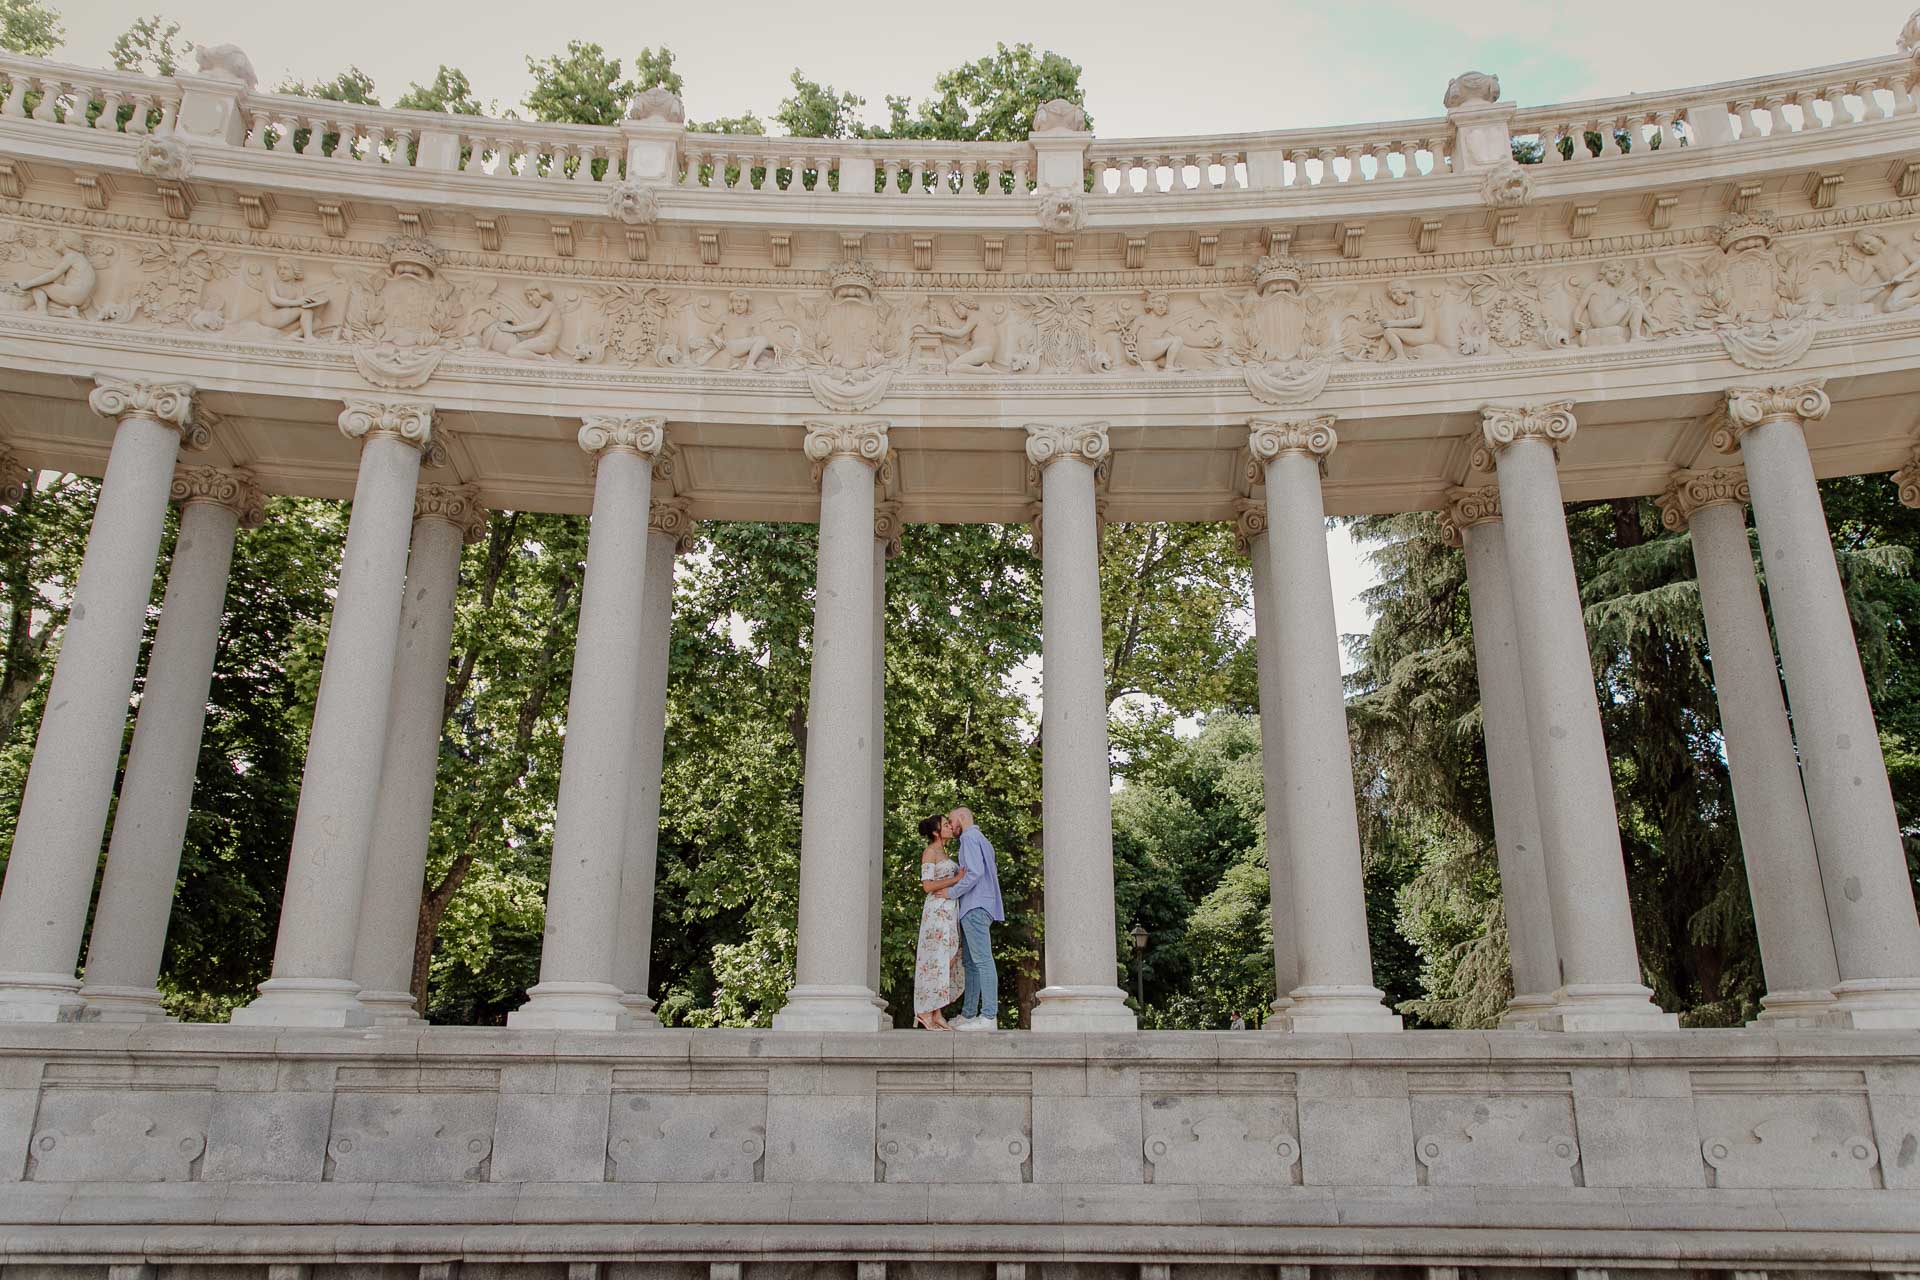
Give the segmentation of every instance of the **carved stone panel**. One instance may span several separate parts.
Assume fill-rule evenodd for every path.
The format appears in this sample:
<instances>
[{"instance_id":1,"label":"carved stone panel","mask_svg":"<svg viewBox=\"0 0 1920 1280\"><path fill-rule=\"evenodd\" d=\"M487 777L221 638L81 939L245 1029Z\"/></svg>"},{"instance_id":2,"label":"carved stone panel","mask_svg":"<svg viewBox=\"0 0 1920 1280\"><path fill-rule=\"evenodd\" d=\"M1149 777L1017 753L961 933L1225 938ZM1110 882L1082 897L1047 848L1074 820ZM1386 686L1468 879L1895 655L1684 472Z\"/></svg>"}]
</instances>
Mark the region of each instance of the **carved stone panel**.
<instances>
[{"instance_id":1,"label":"carved stone panel","mask_svg":"<svg viewBox=\"0 0 1920 1280\"><path fill-rule=\"evenodd\" d=\"M1154 1184L1297 1185L1299 1148L1295 1099L1291 1095L1279 1096L1161 1096L1144 1099L1144 1155Z\"/></svg>"},{"instance_id":2,"label":"carved stone panel","mask_svg":"<svg viewBox=\"0 0 1920 1280\"><path fill-rule=\"evenodd\" d=\"M212 1095L206 1092L130 1092L96 1089L55 1089L45 1092L29 1151L28 1180L50 1182L127 1181L193 1181L204 1150Z\"/></svg>"},{"instance_id":3,"label":"carved stone panel","mask_svg":"<svg viewBox=\"0 0 1920 1280\"><path fill-rule=\"evenodd\" d=\"M1528 1186L1579 1185L1579 1156L1570 1096L1543 1093L1478 1096L1415 1095L1413 1103L1416 1157L1427 1185Z\"/></svg>"},{"instance_id":4,"label":"carved stone panel","mask_svg":"<svg viewBox=\"0 0 1920 1280\"><path fill-rule=\"evenodd\" d=\"M1030 1098L962 1094L950 1095L905 1092L879 1095L876 1146L880 1181L902 1183L1017 1183L1030 1180L1031 1124Z\"/></svg>"},{"instance_id":5,"label":"carved stone panel","mask_svg":"<svg viewBox=\"0 0 1920 1280\"><path fill-rule=\"evenodd\" d=\"M495 1125L497 1098L491 1094L443 1094L370 1091L338 1094L335 1099L328 1148L328 1181L353 1182L389 1181L432 1182L486 1181Z\"/></svg>"},{"instance_id":6,"label":"carved stone panel","mask_svg":"<svg viewBox=\"0 0 1920 1280\"><path fill-rule=\"evenodd\" d=\"M625 1182L753 1182L761 1180L766 1143L766 1096L763 1092L728 1094L614 1094L612 1105L608 1152L613 1168L613 1180Z\"/></svg>"},{"instance_id":7,"label":"carved stone panel","mask_svg":"<svg viewBox=\"0 0 1920 1280\"><path fill-rule=\"evenodd\" d=\"M1878 1188L1881 1184L1878 1153L1864 1089L1853 1094L1832 1087L1824 1077L1835 1073L1809 1073L1807 1092L1790 1092L1793 1073L1775 1073L1767 1085L1750 1073L1694 1073L1694 1101L1704 1161L1713 1172L1713 1185L1724 1188Z\"/></svg>"}]
</instances>

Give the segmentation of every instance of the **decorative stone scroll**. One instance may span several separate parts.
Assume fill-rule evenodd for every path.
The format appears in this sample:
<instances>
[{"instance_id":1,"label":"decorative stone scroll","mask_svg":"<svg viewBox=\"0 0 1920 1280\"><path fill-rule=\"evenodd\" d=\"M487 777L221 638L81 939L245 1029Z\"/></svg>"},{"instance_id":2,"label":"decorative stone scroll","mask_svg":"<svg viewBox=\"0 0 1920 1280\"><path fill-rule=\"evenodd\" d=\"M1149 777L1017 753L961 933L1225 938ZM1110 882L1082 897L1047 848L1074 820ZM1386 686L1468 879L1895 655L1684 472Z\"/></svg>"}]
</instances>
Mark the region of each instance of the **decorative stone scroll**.
<instances>
[{"instance_id":1,"label":"decorative stone scroll","mask_svg":"<svg viewBox=\"0 0 1920 1280\"><path fill-rule=\"evenodd\" d=\"M1553 446L1557 459L1559 446L1572 440L1577 429L1571 401L1556 401L1542 404L1522 406L1487 405L1482 411L1483 443L1496 455L1519 441L1537 440Z\"/></svg>"},{"instance_id":2,"label":"decorative stone scroll","mask_svg":"<svg viewBox=\"0 0 1920 1280\"><path fill-rule=\"evenodd\" d=\"M164 383L126 380L96 374L94 390L89 394L88 405L94 413L118 422L129 417L144 418L186 432L192 424L194 390L191 385L181 382Z\"/></svg>"},{"instance_id":3,"label":"decorative stone scroll","mask_svg":"<svg viewBox=\"0 0 1920 1280\"><path fill-rule=\"evenodd\" d=\"M414 508L414 519L437 518L459 528L466 543L479 543L485 536L490 513L481 505L476 487L424 484L417 487Z\"/></svg>"},{"instance_id":4,"label":"decorative stone scroll","mask_svg":"<svg viewBox=\"0 0 1920 1280\"><path fill-rule=\"evenodd\" d=\"M9 450L0 445L0 506L17 507L24 500L34 479L34 471L24 464Z\"/></svg>"},{"instance_id":5,"label":"decorative stone scroll","mask_svg":"<svg viewBox=\"0 0 1920 1280\"><path fill-rule=\"evenodd\" d=\"M361 443L370 438L391 438L425 451L431 442L433 406L426 402L404 401L349 400L339 418L340 430L351 439Z\"/></svg>"},{"instance_id":6,"label":"decorative stone scroll","mask_svg":"<svg viewBox=\"0 0 1920 1280\"><path fill-rule=\"evenodd\" d=\"M1303 454L1313 457L1323 469L1338 443L1332 416L1309 418L1253 418L1250 423L1249 448L1254 463L1263 470L1282 457L1291 454Z\"/></svg>"},{"instance_id":7,"label":"decorative stone scroll","mask_svg":"<svg viewBox=\"0 0 1920 1280\"><path fill-rule=\"evenodd\" d=\"M1920 449L1916 449L1905 466L1894 473L1894 479L1898 487L1899 498L1902 504L1909 507L1920 507ZM10 470L5 474L14 474Z\"/></svg>"},{"instance_id":8,"label":"decorative stone scroll","mask_svg":"<svg viewBox=\"0 0 1920 1280\"><path fill-rule=\"evenodd\" d=\"M576 438L580 447L596 458L609 450L623 450L650 458L659 454L665 443L665 419L657 416L614 414L594 414L585 416Z\"/></svg>"},{"instance_id":9,"label":"decorative stone scroll","mask_svg":"<svg viewBox=\"0 0 1920 1280\"><path fill-rule=\"evenodd\" d=\"M684 553L692 547L695 522L689 516L684 502L669 499L651 502L649 512L648 533L669 536L675 539L676 553Z\"/></svg>"},{"instance_id":10,"label":"decorative stone scroll","mask_svg":"<svg viewBox=\"0 0 1920 1280\"><path fill-rule=\"evenodd\" d=\"M1254 541L1265 535L1269 524L1264 502L1244 501L1237 506L1234 525L1236 549L1241 556L1249 555Z\"/></svg>"},{"instance_id":11,"label":"decorative stone scroll","mask_svg":"<svg viewBox=\"0 0 1920 1280\"><path fill-rule=\"evenodd\" d=\"M812 421L806 423L806 435L803 446L805 454L814 464L816 483L825 466L836 457L850 457L876 469L885 461L888 451L888 422L880 420L854 422Z\"/></svg>"},{"instance_id":12,"label":"decorative stone scroll","mask_svg":"<svg viewBox=\"0 0 1920 1280\"><path fill-rule=\"evenodd\" d=\"M1830 412L1831 403L1824 390L1824 379L1815 379L1804 383L1754 388L1732 388L1727 391L1726 427L1714 433L1712 444L1722 452L1731 453L1737 450L1740 438L1749 430L1770 422L1791 420L1801 425L1822 419Z\"/></svg>"},{"instance_id":13,"label":"decorative stone scroll","mask_svg":"<svg viewBox=\"0 0 1920 1280\"><path fill-rule=\"evenodd\" d=\"M1678 533L1687 528L1695 512L1710 505L1723 504L1746 505L1750 500L1750 492L1743 467L1719 467L1700 471L1679 471L1673 475L1665 492L1654 501L1660 510L1663 527Z\"/></svg>"},{"instance_id":14,"label":"decorative stone scroll","mask_svg":"<svg viewBox=\"0 0 1920 1280\"><path fill-rule=\"evenodd\" d=\"M1038 468L1069 458L1097 467L1106 460L1110 452L1107 422L1075 424L1026 424L1027 439L1026 450L1029 463Z\"/></svg>"},{"instance_id":15,"label":"decorative stone scroll","mask_svg":"<svg viewBox=\"0 0 1920 1280\"><path fill-rule=\"evenodd\" d=\"M898 557L902 551L900 539L903 523L901 519L899 503L890 501L875 502L874 534L876 541L883 545L885 557L890 560Z\"/></svg>"},{"instance_id":16,"label":"decorative stone scroll","mask_svg":"<svg viewBox=\"0 0 1920 1280\"><path fill-rule=\"evenodd\" d=\"M253 529L265 521L265 495L248 472L202 466L177 470L171 485L170 500L183 506L195 503L208 503L223 506L235 513L242 527Z\"/></svg>"},{"instance_id":17,"label":"decorative stone scroll","mask_svg":"<svg viewBox=\"0 0 1920 1280\"><path fill-rule=\"evenodd\" d=\"M1490 485L1478 488L1457 488L1449 491L1446 504L1440 514L1440 528L1442 539L1448 546L1458 548L1464 545L1463 530L1484 524L1499 522L1502 517L1498 487Z\"/></svg>"}]
</instances>

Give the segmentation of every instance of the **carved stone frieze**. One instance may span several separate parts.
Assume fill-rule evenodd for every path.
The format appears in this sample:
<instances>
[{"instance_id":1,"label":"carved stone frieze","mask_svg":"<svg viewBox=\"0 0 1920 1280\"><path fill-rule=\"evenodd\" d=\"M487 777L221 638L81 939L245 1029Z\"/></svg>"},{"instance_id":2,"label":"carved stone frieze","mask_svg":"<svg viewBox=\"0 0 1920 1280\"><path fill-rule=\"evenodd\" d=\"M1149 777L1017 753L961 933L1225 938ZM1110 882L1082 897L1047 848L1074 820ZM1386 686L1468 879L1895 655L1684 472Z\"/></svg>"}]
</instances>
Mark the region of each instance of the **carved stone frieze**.
<instances>
[{"instance_id":1,"label":"carved stone frieze","mask_svg":"<svg viewBox=\"0 0 1920 1280\"><path fill-rule=\"evenodd\" d=\"M373 438L395 439L423 450L429 445L432 437L433 408L431 404L417 401L349 400L339 418L340 429L350 439L360 443Z\"/></svg>"},{"instance_id":2,"label":"carved stone frieze","mask_svg":"<svg viewBox=\"0 0 1920 1280\"><path fill-rule=\"evenodd\" d=\"M477 543L485 537L489 514L479 500L478 490L472 486L457 486L433 484L422 484L417 487L414 506L414 520L439 519L461 530L464 542L471 544Z\"/></svg>"},{"instance_id":3,"label":"carved stone frieze","mask_svg":"<svg viewBox=\"0 0 1920 1280\"><path fill-rule=\"evenodd\" d=\"M611 450L624 451L651 458L659 453L665 444L665 421L663 417L610 413L586 415L577 434L578 445L588 453L597 456Z\"/></svg>"},{"instance_id":4,"label":"carved stone frieze","mask_svg":"<svg viewBox=\"0 0 1920 1280\"><path fill-rule=\"evenodd\" d=\"M248 471L202 466L177 470L171 485L170 500L183 506L195 503L211 503L225 507L236 514L242 527L256 527L265 521L265 495Z\"/></svg>"},{"instance_id":5,"label":"carved stone frieze","mask_svg":"<svg viewBox=\"0 0 1920 1280\"><path fill-rule=\"evenodd\" d=\"M1719 504L1746 505L1751 497L1744 469L1737 467L1718 467L1704 470L1675 472L1663 494L1655 499L1664 527L1677 533L1687 528L1695 512L1704 507Z\"/></svg>"},{"instance_id":6,"label":"carved stone frieze","mask_svg":"<svg viewBox=\"0 0 1920 1280\"><path fill-rule=\"evenodd\" d=\"M1557 453L1560 446L1572 440L1577 429L1571 401L1557 401L1548 403L1520 406L1489 405L1482 410L1482 434L1484 443L1496 456L1515 443L1526 440L1537 440L1549 444Z\"/></svg>"},{"instance_id":7,"label":"carved stone frieze","mask_svg":"<svg viewBox=\"0 0 1920 1280\"><path fill-rule=\"evenodd\" d=\"M127 380L97 374L94 389L89 393L88 404L93 413L118 421L130 417L147 419L184 431L192 424L194 387L182 382L154 382Z\"/></svg>"},{"instance_id":8,"label":"carved stone frieze","mask_svg":"<svg viewBox=\"0 0 1920 1280\"><path fill-rule=\"evenodd\" d=\"M1500 521L1502 517L1498 487L1489 485L1476 488L1456 488L1449 491L1446 504L1440 514L1440 530L1443 541L1449 546L1458 548L1464 545L1464 530L1480 525Z\"/></svg>"}]
</instances>

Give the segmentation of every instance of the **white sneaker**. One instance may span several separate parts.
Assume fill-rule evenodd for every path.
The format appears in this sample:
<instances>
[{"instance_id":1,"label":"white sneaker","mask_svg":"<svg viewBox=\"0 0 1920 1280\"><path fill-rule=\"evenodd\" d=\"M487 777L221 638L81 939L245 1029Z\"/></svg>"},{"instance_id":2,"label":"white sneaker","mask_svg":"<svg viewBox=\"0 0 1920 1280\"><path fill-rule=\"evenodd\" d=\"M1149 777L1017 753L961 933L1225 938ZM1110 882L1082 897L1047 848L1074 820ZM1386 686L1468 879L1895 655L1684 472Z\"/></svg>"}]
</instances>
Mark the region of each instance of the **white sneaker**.
<instances>
[{"instance_id":1,"label":"white sneaker","mask_svg":"<svg viewBox=\"0 0 1920 1280\"><path fill-rule=\"evenodd\" d=\"M984 1017L968 1018L954 1024L957 1029L973 1031L989 1031L997 1029L997 1021Z\"/></svg>"}]
</instances>

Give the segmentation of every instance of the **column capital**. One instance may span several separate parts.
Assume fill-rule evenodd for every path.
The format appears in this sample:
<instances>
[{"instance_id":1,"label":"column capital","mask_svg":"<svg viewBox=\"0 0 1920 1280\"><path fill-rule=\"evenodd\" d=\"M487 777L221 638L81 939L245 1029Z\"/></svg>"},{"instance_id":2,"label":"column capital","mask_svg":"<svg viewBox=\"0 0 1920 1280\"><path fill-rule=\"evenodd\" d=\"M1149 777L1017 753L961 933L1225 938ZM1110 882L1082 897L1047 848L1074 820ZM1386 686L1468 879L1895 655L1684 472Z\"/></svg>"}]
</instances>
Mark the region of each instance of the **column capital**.
<instances>
[{"instance_id":1,"label":"column capital","mask_svg":"<svg viewBox=\"0 0 1920 1280\"><path fill-rule=\"evenodd\" d=\"M429 448L432 437L433 405L420 401L384 401L352 399L345 401L345 407L339 418L340 429L350 439L360 443L370 438L388 438L398 440L420 450Z\"/></svg>"},{"instance_id":2,"label":"column capital","mask_svg":"<svg viewBox=\"0 0 1920 1280\"><path fill-rule=\"evenodd\" d=\"M460 529L464 542L471 544L481 541L485 536L489 515L487 509L480 503L477 489L472 486L454 486L434 484L421 484L416 489L413 515L416 522L425 519L439 519Z\"/></svg>"},{"instance_id":3,"label":"column capital","mask_svg":"<svg viewBox=\"0 0 1920 1280\"><path fill-rule=\"evenodd\" d=\"M814 478L817 483L826 464L838 457L849 457L877 470L887 459L889 448L889 423L884 420L812 420L805 423L804 454L814 465Z\"/></svg>"},{"instance_id":4,"label":"column capital","mask_svg":"<svg viewBox=\"0 0 1920 1280\"><path fill-rule=\"evenodd\" d=\"M1109 424L1104 421L1083 423L1025 423L1027 459L1034 467L1042 469L1055 462L1070 458L1098 468L1110 455Z\"/></svg>"},{"instance_id":5,"label":"column capital","mask_svg":"<svg viewBox=\"0 0 1920 1280\"><path fill-rule=\"evenodd\" d=\"M1745 505L1751 500L1744 467L1717 467L1698 471L1680 470L1671 475L1666 491L1654 501L1660 510L1663 527L1678 533L1687 528L1695 512L1707 506L1723 504Z\"/></svg>"},{"instance_id":6,"label":"column capital","mask_svg":"<svg viewBox=\"0 0 1920 1280\"><path fill-rule=\"evenodd\" d=\"M177 469L172 481L170 500L183 506L199 503L208 503L225 507L237 516L242 527L253 528L265 522L264 496L248 471L201 466Z\"/></svg>"},{"instance_id":7,"label":"column capital","mask_svg":"<svg viewBox=\"0 0 1920 1280\"><path fill-rule=\"evenodd\" d=\"M21 463L16 455L4 445L0 445L0 505L16 507L24 500L35 476L34 470Z\"/></svg>"},{"instance_id":8,"label":"column capital","mask_svg":"<svg viewBox=\"0 0 1920 1280\"><path fill-rule=\"evenodd\" d=\"M1291 418L1257 417L1250 420L1248 447L1254 463L1263 470L1287 454L1304 454L1315 458L1323 470L1337 443L1333 416Z\"/></svg>"},{"instance_id":9,"label":"column capital","mask_svg":"<svg viewBox=\"0 0 1920 1280\"><path fill-rule=\"evenodd\" d=\"M1489 485L1478 488L1457 488L1449 490L1445 504L1440 513L1440 528L1442 539L1448 546L1458 548L1464 545L1464 530L1481 525L1501 521L1502 514L1497 486Z\"/></svg>"},{"instance_id":10,"label":"column capital","mask_svg":"<svg viewBox=\"0 0 1920 1280\"><path fill-rule=\"evenodd\" d=\"M649 506L648 533L672 537L675 541L676 554L690 549L693 537L694 522L689 516L684 502L674 499L653 501Z\"/></svg>"},{"instance_id":11,"label":"column capital","mask_svg":"<svg viewBox=\"0 0 1920 1280\"><path fill-rule=\"evenodd\" d=\"M1916 447L1906 464L1892 475L1898 487L1899 499L1902 504L1909 507L1920 507L1920 447ZM19 474L20 466L9 458L4 473L10 476ZM13 494L13 489L9 488L6 493Z\"/></svg>"},{"instance_id":12,"label":"column capital","mask_svg":"<svg viewBox=\"0 0 1920 1280\"><path fill-rule=\"evenodd\" d=\"M900 503L882 500L875 503L874 536L877 542L883 544L887 559L897 558L901 551L900 541L903 523L900 517Z\"/></svg>"},{"instance_id":13,"label":"column capital","mask_svg":"<svg viewBox=\"0 0 1920 1280\"><path fill-rule=\"evenodd\" d=\"M652 460L659 456L665 444L665 418L656 416L608 413L584 415L577 436L579 447L596 457L608 451L626 451Z\"/></svg>"},{"instance_id":14,"label":"column capital","mask_svg":"<svg viewBox=\"0 0 1920 1280\"><path fill-rule=\"evenodd\" d=\"M1730 453L1737 450L1740 438L1749 430L1764 424L1777 421L1793 421L1800 425L1825 418L1832 405L1824 390L1824 379L1812 379L1805 382L1764 387L1730 388L1726 390L1726 426L1713 435L1712 444L1722 452Z\"/></svg>"},{"instance_id":15,"label":"column capital","mask_svg":"<svg viewBox=\"0 0 1920 1280\"><path fill-rule=\"evenodd\" d=\"M119 422L131 417L155 421L184 433L192 426L194 388L186 382L153 382L121 379L105 375L95 375L95 386L88 396L89 407L96 414Z\"/></svg>"},{"instance_id":16,"label":"column capital","mask_svg":"<svg viewBox=\"0 0 1920 1280\"><path fill-rule=\"evenodd\" d=\"M1266 533L1268 526L1268 517L1265 503L1244 499L1237 503L1234 524L1236 550L1243 556L1249 555L1253 542Z\"/></svg>"},{"instance_id":17,"label":"column capital","mask_svg":"<svg viewBox=\"0 0 1920 1280\"><path fill-rule=\"evenodd\" d=\"M1571 401L1556 401L1522 406L1488 405L1482 408L1482 434L1484 443L1496 456L1515 443L1524 440L1539 440L1553 447L1557 459L1559 446L1572 440L1577 428Z\"/></svg>"}]
</instances>

